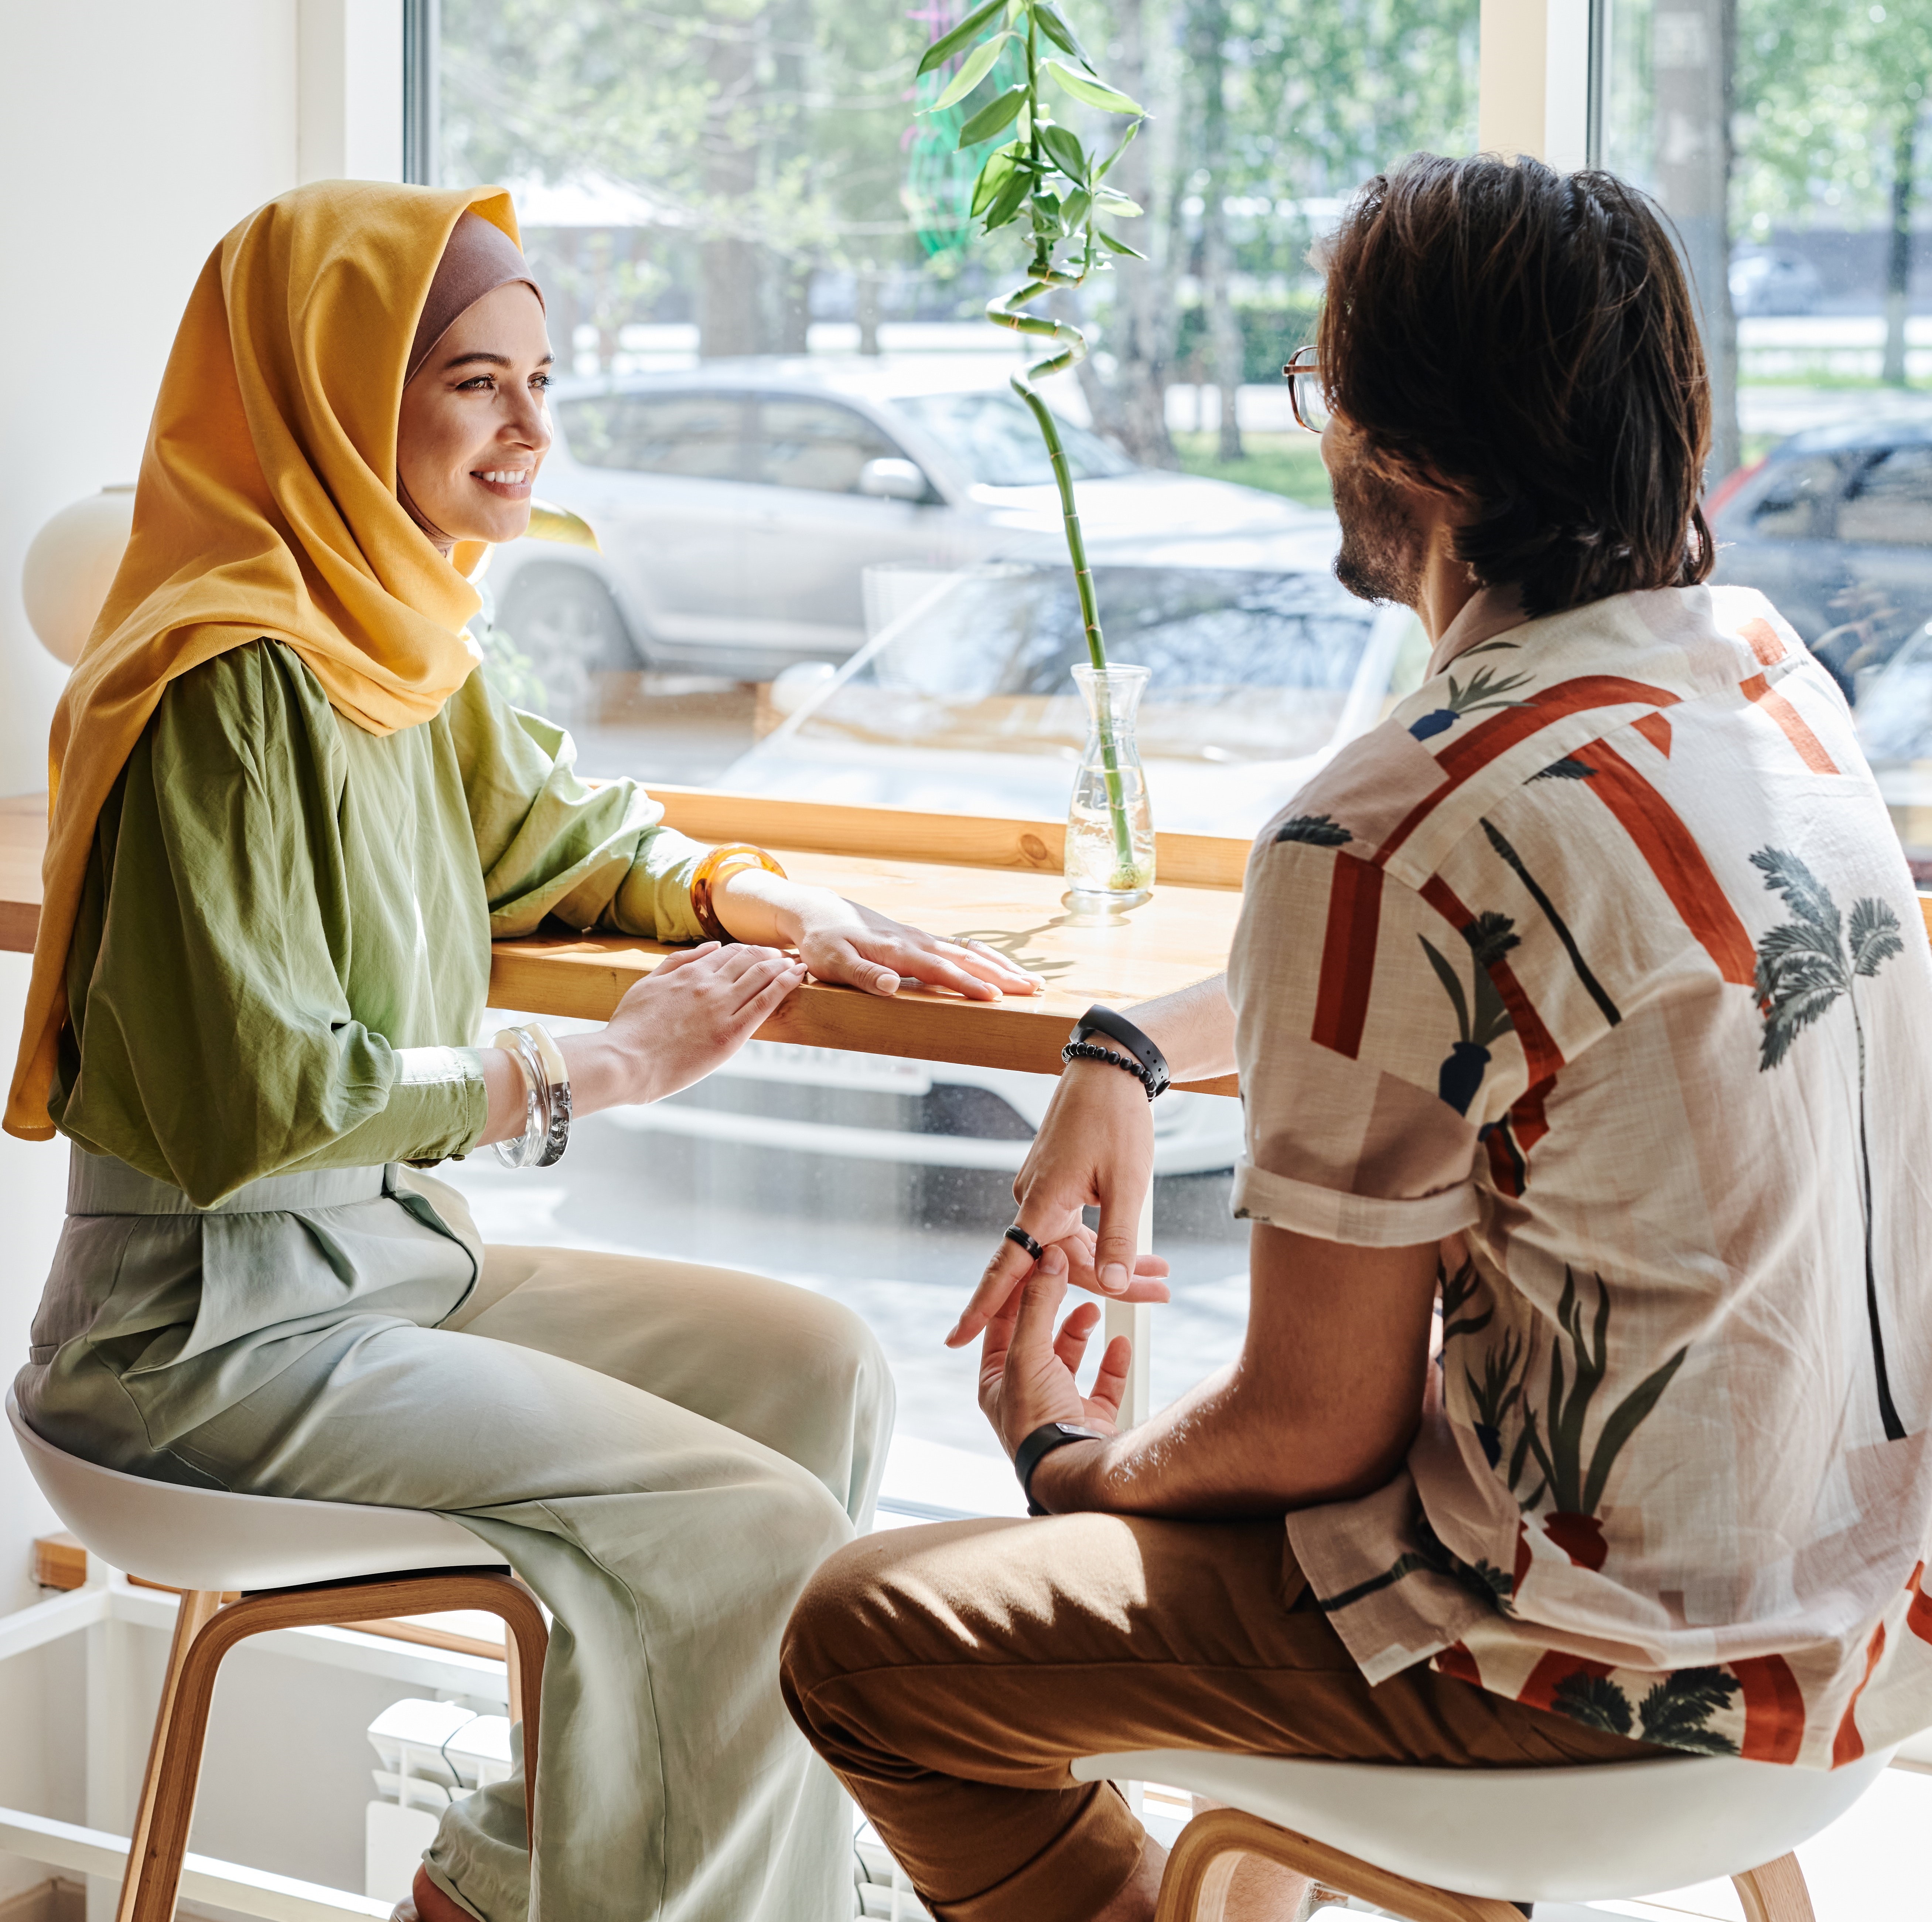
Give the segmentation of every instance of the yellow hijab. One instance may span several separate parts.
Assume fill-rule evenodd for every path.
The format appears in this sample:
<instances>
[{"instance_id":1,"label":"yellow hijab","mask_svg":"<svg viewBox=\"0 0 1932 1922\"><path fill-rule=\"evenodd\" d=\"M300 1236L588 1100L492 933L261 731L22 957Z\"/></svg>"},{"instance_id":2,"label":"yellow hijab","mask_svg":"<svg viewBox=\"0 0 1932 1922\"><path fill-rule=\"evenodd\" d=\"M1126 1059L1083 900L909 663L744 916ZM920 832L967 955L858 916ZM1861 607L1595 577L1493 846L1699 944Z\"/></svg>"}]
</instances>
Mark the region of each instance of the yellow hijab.
<instances>
[{"instance_id":1,"label":"yellow hijab","mask_svg":"<svg viewBox=\"0 0 1932 1922\"><path fill-rule=\"evenodd\" d=\"M406 365L420 316L451 232L466 208L519 241L510 197L498 189L442 191L371 183L328 182L282 195L236 226L208 260L191 295L167 364L140 467L130 541L109 596L57 708L50 746L50 820L43 902L22 1038L4 1122L8 1133L43 1140L55 1133L46 1104L65 1005L64 969L93 834L102 805L170 681L214 656L266 635L286 641L314 672L340 715L379 735L433 718L478 662L465 626L481 604L466 577L483 550L469 542L446 560L412 522L397 497L397 425Z\"/></svg>"}]
</instances>

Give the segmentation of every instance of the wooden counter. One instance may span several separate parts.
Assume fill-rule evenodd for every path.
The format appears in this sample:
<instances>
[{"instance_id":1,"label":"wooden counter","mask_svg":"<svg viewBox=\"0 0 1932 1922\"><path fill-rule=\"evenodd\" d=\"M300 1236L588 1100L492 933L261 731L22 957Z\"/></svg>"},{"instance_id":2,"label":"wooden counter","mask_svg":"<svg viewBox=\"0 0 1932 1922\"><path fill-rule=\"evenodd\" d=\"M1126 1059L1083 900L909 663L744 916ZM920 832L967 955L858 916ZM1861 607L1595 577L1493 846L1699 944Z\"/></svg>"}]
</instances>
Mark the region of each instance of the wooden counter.
<instances>
[{"instance_id":1,"label":"wooden counter","mask_svg":"<svg viewBox=\"0 0 1932 1922\"><path fill-rule=\"evenodd\" d=\"M1062 828L1057 824L778 801L702 789L653 787L671 825L704 842L751 841L771 848L795 879L829 887L935 934L976 936L1048 980L1045 994L987 1005L913 987L890 1000L808 981L758 1032L761 1040L1058 1074L1060 1050L1074 1019L1095 1001L1125 1008L1210 977L1223 969L1239 911L1247 842L1206 836L1158 836L1156 887L1149 902L1111 918L1074 917L1063 905ZM629 985L674 950L626 936L560 937L497 942L491 972L491 1004L538 1014L606 1019ZM0 800L0 948L31 950L38 923L45 824L44 796ZM1238 1091L1231 1077L1186 1086L1228 1095Z\"/></svg>"}]
</instances>

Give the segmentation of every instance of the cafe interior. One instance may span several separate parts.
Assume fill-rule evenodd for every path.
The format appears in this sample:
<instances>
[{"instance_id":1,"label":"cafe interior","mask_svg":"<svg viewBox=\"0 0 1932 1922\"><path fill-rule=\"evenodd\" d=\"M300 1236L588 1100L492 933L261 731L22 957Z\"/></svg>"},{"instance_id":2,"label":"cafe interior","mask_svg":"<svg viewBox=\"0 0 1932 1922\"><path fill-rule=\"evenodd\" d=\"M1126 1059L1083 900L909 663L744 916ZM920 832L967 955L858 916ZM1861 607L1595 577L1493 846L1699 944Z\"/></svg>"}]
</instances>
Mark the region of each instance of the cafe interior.
<instances>
[{"instance_id":1,"label":"cafe interior","mask_svg":"<svg viewBox=\"0 0 1932 1922\"><path fill-rule=\"evenodd\" d=\"M204 262L252 209L320 181L508 188L546 308L557 439L523 536L490 555L470 637L494 689L568 729L585 778L638 780L674 830L947 936L1034 979L994 1002L934 988L884 999L813 976L789 989L742 1051L667 1099L579 1115L571 1161L541 1158L558 1120L530 1068L529 1149L445 1166L487 1241L751 1269L837 1300L871 1324L898 1381L898 1415L867 1527L1024 1516L1028 1500L975 1407L975 1354L941 1345L1001 1233L1076 1022L1210 982L1228 964L1256 829L1423 681L1430 644L1409 610L1341 592L1327 482L1282 370L1313 325L1319 242L1364 179L1418 148L1627 171L1658 197L1692 275L1719 401L1706 506L1737 555L1717 577L1766 588L1844 689L1916 880L1932 884L1926 777L1932 486L1842 480L1926 462L1932 323L1912 309L1918 224L1891 281L1872 234L1790 212L1731 123L1738 25L1808 10L1764 0L1438 0L1408 8L1090 0L1061 10L1088 41L1063 118L1147 128L1119 164L1142 240L1014 328L983 200L950 135L1008 71L920 56L981 15L962 6L456 0L0 0L8 89L0 318L0 1005L30 1023L48 856L50 730L126 555L155 395ZM519 1778L538 1821L535 1740L554 1616L474 1535L435 1512L149 1481L89 1462L37 1432L11 1400L0 1452L0 1922L390 1917L452 1807ZM1383 1768L1175 1747L1086 1758L1075 1779L1112 1782L1171 1856L1160 1917L1260 1917L1228 1892L1244 1857L1306 1878L1291 1916L1328 1904L1418 1922L1585 1921L1900 1922L1927 1914L1932 1729L1834 1770L1771 1767L1736 1752L1566 1771ZM1133 1342L1120 1419L1146 1419L1234 1356L1246 1314L1247 1232L1229 1205L1244 1141L1238 1078L1178 1074L1159 1104L1138 1245L1170 1263L1172 1300L1106 1301L1100 1332ZM494 945L482 1032L586 1038L680 945L538 917ZM68 1209L68 1142L0 1137L0 1376L20 1368ZM880 1832L850 1806L852 1914L911 1920L931 1912ZM1843 568L1809 616L1820 487L1842 485ZM1092 566L1076 586L1063 545L1062 487L1078 495ZM1096 591L1126 667L1087 665Z\"/></svg>"}]
</instances>

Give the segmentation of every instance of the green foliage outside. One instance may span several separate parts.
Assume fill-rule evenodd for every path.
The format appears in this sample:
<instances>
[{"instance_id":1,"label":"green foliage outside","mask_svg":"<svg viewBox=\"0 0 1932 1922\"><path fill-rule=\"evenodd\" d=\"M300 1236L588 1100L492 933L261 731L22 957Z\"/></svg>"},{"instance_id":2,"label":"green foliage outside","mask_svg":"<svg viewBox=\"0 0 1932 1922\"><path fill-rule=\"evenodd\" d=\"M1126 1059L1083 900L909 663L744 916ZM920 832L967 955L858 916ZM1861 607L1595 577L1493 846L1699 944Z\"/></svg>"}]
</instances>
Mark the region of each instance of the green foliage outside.
<instances>
[{"instance_id":1,"label":"green foliage outside","mask_svg":"<svg viewBox=\"0 0 1932 1922\"><path fill-rule=\"evenodd\" d=\"M1242 381L1250 384L1280 383L1284 364L1295 350L1312 339L1319 309L1312 301L1277 305L1238 301L1233 303L1243 345ZM1209 348L1209 320L1202 307L1197 304L1182 308L1178 318L1174 363L1183 378L1191 380L1207 361Z\"/></svg>"},{"instance_id":2,"label":"green foliage outside","mask_svg":"<svg viewBox=\"0 0 1932 1922\"><path fill-rule=\"evenodd\" d=\"M1183 470L1281 494L1307 506L1325 509L1332 506L1332 495L1316 436L1297 431L1286 435L1244 432L1245 458L1224 462L1217 457L1217 437L1212 432L1177 432L1172 438Z\"/></svg>"},{"instance_id":3,"label":"green foliage outside","mask_svg":"<svg viewBox=\"0 0 1932 1922\"><path fill-rule=\"evenodd\" d=\"M1826 218L1832 224L1862 227L1888 224L1902 169L1909 185L1917 170L1916 138L1932 71L1932 0L1886 0L1886 4L1792 5L1792 0L1739 0L1736 94L1742 110L1735 123L1738 153L1733 173L1733 225L1742 234L1766 234L1773 224Z\"/></svg>"}]
</instances>

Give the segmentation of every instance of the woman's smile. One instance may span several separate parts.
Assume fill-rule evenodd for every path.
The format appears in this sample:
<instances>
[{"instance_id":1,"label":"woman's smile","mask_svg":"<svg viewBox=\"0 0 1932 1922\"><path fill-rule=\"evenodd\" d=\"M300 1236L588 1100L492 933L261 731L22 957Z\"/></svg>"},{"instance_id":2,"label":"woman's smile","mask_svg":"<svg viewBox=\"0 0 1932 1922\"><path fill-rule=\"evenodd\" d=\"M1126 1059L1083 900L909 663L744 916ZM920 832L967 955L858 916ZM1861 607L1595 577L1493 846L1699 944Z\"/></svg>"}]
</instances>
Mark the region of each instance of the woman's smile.
<instances>
[{"instance_id":1,"label":"woman's smile","mask_svg":"<svg viewBox=\"0 0 1932 1922\"><path fill-rule=\"evenodd\" d=\"M471 470L470 477L498 497L507 500L521 501L529 499L534 482L535 464L527 464L520 467Z\"/></svg>"}]
</instances>

